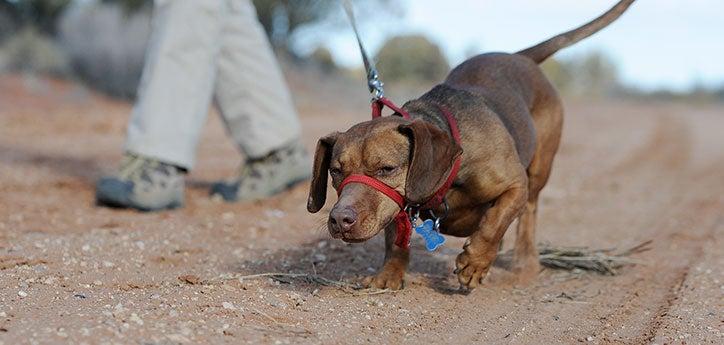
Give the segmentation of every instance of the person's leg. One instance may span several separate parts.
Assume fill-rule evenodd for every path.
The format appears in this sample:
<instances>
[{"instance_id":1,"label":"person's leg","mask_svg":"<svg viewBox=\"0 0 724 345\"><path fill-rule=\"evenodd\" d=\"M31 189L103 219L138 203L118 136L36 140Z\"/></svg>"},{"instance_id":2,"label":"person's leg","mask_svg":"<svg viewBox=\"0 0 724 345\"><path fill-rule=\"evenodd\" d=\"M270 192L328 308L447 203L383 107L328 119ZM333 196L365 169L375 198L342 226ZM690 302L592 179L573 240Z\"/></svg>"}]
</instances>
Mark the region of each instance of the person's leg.
<instances>
[{"instance_id":1,"label":"person's leg","mask_svg":"<svg viewBox=\"0 0 724 345\"><path fill-rule=\"evenodd\" d=\"M99 204L120 207L129 207L144 210L155 210L177 207L183 205L183 172L193 166L196 148L200 133L206 118L213 89L223 21L226 12L221 1L193 0L157 0L154 7L153 28L137 99L128 128L125 149L127 153L120 170L115 176L103 178L97 183L96 198Z\"/></svg>"},{"instance_id":2,"label":"person's leg","mask_svg":"<svg viewBox=\"0 0 724 345\"><path fill-rule=\"evenodd\" d=\"M137 99L128 129L128 134L125 148L129 152L153 158L188 169L193 168L197 143L207 116L215 82L216 60L218 56L225 9L221 1L193 0L156 0L153 21L153 29Z\"/></svg>"},{"instance_id":3,"label":"person's leg","mask_svg":"<svg viewBox=\"0 0 724 345\"><path fill-rule=\"evenodd\" d=\"M222 195L226 200L253 199L262 198L276 193L308 177L311 169L308 156L300 142L300 125L292 99L279 66L264 31L257 18L255 9L249 0L228 0L229 16L225 19L219 58L215 94L215 98L231 136L246 156L247 160L239 175L230 182L216 184L212 189L212 193Z\"/></svg>"}]
</instances>

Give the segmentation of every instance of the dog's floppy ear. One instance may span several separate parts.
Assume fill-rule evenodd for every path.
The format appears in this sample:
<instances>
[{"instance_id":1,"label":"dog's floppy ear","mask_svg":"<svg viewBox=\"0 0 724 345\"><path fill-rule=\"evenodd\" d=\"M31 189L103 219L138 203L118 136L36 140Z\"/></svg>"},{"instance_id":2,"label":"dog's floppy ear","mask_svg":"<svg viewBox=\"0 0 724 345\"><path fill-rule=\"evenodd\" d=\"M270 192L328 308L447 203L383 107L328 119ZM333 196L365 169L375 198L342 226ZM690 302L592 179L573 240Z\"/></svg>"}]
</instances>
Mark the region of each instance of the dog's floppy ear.
<instances>
[{"instance_id":1,"label":"dog's floppy ear","mask_svg":"<svg viewBox=\"0 0 724 345\"><path fill-rule=\"evenodd\" d=\"M313 173L308 198L307 208L309 212L314 213L318 212L325 205L327 190L328 172L333 148L339 133L335 132L319 139L316 148L313 167Z\"/></svg>"},{"instance_id":2,"label":"dog's floppy ear","mask_svg":"<svg viewBox=\"0 0 724 345\"><path fill-rule=\"evenodd\" d=\"M410 160L405 188L405 197L412 203L421 204L430 199L434 194L445 182L452 168L454 161L462 152L461 148L448 133L431 123L421 120L415 120L408 124L398 126L399 131L410 138Z\"/></svg>"}]
</instances>

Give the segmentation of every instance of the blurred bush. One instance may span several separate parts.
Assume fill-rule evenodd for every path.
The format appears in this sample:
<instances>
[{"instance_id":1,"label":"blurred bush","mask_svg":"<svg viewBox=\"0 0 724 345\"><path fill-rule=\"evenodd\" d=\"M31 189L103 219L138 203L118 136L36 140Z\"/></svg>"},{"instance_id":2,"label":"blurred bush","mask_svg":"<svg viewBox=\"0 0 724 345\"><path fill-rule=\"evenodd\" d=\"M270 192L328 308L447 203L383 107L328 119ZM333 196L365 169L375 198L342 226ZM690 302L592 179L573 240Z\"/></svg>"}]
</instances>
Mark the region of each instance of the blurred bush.
<instances>
[{"instance_id":1,"label":"blurred bush","mask_svg":"<svg viewBox=\"0 0 724 345\"><path fill-rule=\"evenodd\" d=\"M572 83L573 76L570 66L565 62L559 60L554 57L548 59L543 63L540 66L544 73L559 92L567 94Z\"/></svg>"},{"instance_id":2,"label":"blurred bush","mask_svg":"<svg viewBox=\"0 0 724 345\"><path fill-rule=\"evenodd\" d=\"M0 13L8 14L12 20L0 24L0 30L4 30L0 35L12 33L17 31L21 28L31 26L42 34L51 36L55 34L57 20L65 9L73 0L0 0Z\"/></svg>"},{"instance_id":3,"label":"blurred bush","mask_svg":"<svg viewBox=\"0 0 724 345\"><path fill-rule=\"evenodd\" d=\"M416 82L420 81L433 82L440 82L448 72L450 67L440 48L425 37L420 35L408 35L395 37L387 41L379 51L376 57L377 65L382 79L386 81L399 82Z\"/></svg>"},{"instance_id":4,"label":"blurred bush","mask_svg":"<svg viewBox=\"0 0 724 345\"><path fill-rule=\"evenodd\" d=\"M19 23L17 19L17 15L12 6L7 3L3 1L0 1L0 45L7 39L16 31L19 26Z\"/></svg>"},{"instance_id":5,"label":"blurred bush","mask_svg":"<svg viewBox=\"0 0 724 345\"><path fill-rule=\"evenodd\" d=\"M594 51L586 54L564 59L558 59L552 58L543 63L541 67L550 80L562 94L572 96L581 96L601 98L606 97L610 97L619 94L622 88L618 70L614 62L606 55L599 51Z\"/></svg>"},{"instance_id":6,"label":"blurred bush","mask_svg":"<svg viewBox=\"0 0 724 345\"><path fill-rule=\"evenodd\" d=\"M0 48L0 70L38 74L49 74L57 76L68 75L69 69L69 63L67 57L55 41L47 35L40 32L33 27L27 26L5 41Z\"/></svg>"},{"instance_id":7,"label":"blurred bush","mask_svg":"<svg viewBox=\"0 0 724 345\"><path fill-rule=\"evenodd\" d=\"M75 75L92 87L117 97L133 98L142 73L145 51L151 31L151 10L129 12L127 7L121 2L103 2L77 2L62 15L59 24L59 38L67 52Z\"/></svg>"},{"instance_id":8,"label":"blurred bush","mask_svg":"<svg viewBox=\"0 0 724 345\"><path fill-rule=\"evenodd\" d=\"M265 29L272 43L278 51L294 54L291 47L293 35L303 28L341 18L335 18L334 14L341 14L342 5L340 0L253 0L260 22ZM356 8L358 21L363 21L367 18L373 18L381 13L394 12L398 9L394 6L396 2L392 0L352 0Z\"/></svg>"},{"instance_id":9,"label":"blurred bush","mask_svg":"<svg viewBox=\"0 0 724 345\"><path fill-rule=\"evenodd\" d=\"M338 68L331 53L329 49L323 46L321 46L316 48L309 58L310 58L311 62L318 66L321 70L326 73L330 73L335 72Z\"/></svg>"}]
</instances>

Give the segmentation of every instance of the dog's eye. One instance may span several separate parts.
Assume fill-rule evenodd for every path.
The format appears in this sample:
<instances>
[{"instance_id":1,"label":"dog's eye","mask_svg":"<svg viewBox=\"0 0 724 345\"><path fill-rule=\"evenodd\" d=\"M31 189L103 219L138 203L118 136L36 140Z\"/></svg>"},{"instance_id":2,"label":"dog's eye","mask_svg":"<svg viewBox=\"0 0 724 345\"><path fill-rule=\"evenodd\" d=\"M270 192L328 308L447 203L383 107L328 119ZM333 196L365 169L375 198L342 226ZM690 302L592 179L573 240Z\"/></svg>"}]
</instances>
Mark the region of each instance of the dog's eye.
<instances>
[{"instance_id":1,"label":"dog's eye","mask_svg":"<svg viewBox=\"0 0 724 345\"><path fill-rule=\"evenodd\" d=\"M379 168L376 175L385 176L389 175L395 172L396 168L397 167L391 166L384 166L380 168Z\"/></svg>"},{"instance_id":2,"label":"dog's eye","mask_svg":"<svg viewBox=\"0 0 724 345\"><path fill-rule=\"evenodd\" d=\"M342 174L342 173L341 169L337 168L330 168L329 173L330 171L330 175L334 176L338 176Z\"/></svg>"}]
</instances>

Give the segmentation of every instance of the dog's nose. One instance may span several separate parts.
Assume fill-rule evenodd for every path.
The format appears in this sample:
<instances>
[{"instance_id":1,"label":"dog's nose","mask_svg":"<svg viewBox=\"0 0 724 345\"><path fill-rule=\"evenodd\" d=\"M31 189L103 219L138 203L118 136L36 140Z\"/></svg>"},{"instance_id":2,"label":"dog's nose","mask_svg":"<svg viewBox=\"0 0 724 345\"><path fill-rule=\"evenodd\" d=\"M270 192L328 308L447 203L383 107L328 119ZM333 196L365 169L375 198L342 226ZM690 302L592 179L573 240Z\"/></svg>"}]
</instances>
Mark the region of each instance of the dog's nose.
<instances>
[{"instance_id":1,"label":"dog's nose","mask_svg":"<svg viewBox=\"0 0 724 345\"><path fill-rule=\"evenodd\" d=\"M330 213L330 221L333 227L337 229L342 232L348 232L357 221L357 213L353 208L349 207L345 207L340 209L333 209Z\"/></svg>"}]
</instances>

